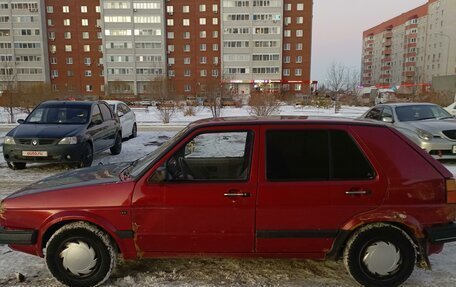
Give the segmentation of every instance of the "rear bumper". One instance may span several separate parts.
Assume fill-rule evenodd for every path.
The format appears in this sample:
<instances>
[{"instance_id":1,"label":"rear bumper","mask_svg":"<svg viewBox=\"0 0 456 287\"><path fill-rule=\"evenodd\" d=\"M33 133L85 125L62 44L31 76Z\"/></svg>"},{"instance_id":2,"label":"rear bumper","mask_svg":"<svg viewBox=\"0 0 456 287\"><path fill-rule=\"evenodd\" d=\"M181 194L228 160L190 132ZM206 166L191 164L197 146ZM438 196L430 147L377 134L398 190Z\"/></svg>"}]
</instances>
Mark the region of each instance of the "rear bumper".
<instances>
[{"instance_id":1,"label":"rear bumper","mask_svg":"<svg viewBox=\"0 0 456 287\"><path fill-rule=\"evenodd\" d=\"M431 243L443 243L456 241L456 223L452 223L447 225L441 226L433 227L425 229L426 232Z\"/></svg>"},{"instance_id":2,"label":"rear bumper","mask_svg":"<svg viewBox=\"0 0 456 287\"><path fill-rule=\"evenodd\" d=\"M0 227L0 244L5 244L26 245L32 245L36 244L37 238L37 231L35 230L7 230L2 227Z\"/></svg>"}]
</instances>

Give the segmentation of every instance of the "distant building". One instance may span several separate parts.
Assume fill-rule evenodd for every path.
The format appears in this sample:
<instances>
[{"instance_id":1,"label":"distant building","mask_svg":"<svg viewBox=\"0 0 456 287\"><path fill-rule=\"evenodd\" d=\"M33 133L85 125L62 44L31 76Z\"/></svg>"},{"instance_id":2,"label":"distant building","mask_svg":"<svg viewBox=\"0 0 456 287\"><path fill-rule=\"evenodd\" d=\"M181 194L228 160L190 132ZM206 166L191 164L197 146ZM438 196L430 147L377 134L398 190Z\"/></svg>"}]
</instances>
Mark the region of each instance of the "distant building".
<instances>
[{"instance_id":1,"label":"distant building","mask_svg":"<svg viewBox=\"0 0 456 287\"><path fill-rule=\"evenodd\" d=\"M363 86L392 87L399 87L400 92L412 92L418 89L425 89L431 85L433 77L456 74L456 1L442 0L430 0L425 4L363 32L362 79Z\"/></svg>"},{"instance_id":2,"label":"distant building","mask_svg":"<svg viewBox=\"0 0 456 287\"><path fill-rule=\"evenodd\" d=\"M0 3L0 90L6 90L8 85L14 85L18 83L26 83L31 84L39 82L50 82L49 69L47 53L47 48L45 22L45 15L43 9L43 0L24 0L18 1L2 0Z\"/></svg>"},{"instance_id":3,"label":"distant building","mask_svg":"<svg viewBox=\"0 0 456 287\"><path fill-rule=\"evenodd\" d=\"M227 85L233 95L248 95L254 90L277 92L287 91L297 94L309 94L311 83L310 76L313 0L192 0L188 1L166 0L95 0L67 1L45 0L0 1L0 56L2 61L12 59L18 75L17 81L35 81L51 83L54 93L69 97L84 97L95 98L106 95L113 97L135 97L148 96L151 81L165 77L170 78L177 93L184 96L202 96L207 85ZM8 72L0 66L0 74Z\"/></svg>"}]
</instances>

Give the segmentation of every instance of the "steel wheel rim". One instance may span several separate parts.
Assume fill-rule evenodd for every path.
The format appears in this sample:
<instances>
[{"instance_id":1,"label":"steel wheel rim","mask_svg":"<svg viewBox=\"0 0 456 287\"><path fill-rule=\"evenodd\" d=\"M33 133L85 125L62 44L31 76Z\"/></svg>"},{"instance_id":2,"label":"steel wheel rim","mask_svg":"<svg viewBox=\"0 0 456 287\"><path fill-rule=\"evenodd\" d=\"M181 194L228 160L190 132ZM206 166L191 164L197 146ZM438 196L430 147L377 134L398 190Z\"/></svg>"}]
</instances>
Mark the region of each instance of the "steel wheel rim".
<instances>
[{"instance_id":1,"label":"steel wheel rim","mask_svg":"<svg viewBox=\"0 0 456 287\"><path fill-rule=\"evenodd\" d=\"M400 269L402 262L402 258L400 250L395 245L390 242L382 241L377 241L368 245L364 250L362 254L361 260L366 270L370 273L380 278L390 276L394 274Z\"/></svg>"}]
</instances>

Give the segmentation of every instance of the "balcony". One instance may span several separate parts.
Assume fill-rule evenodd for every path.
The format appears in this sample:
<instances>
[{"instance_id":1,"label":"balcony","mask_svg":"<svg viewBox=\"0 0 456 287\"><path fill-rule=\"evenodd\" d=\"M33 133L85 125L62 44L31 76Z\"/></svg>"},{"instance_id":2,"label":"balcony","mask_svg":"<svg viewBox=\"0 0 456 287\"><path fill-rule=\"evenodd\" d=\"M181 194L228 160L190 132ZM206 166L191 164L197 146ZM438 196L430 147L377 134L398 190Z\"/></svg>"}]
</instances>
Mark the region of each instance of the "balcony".
<instances>
[{"instance_id":1,"label":"balcony","mask_svg":"<svg viewBox=\"0 0 456 287\"><path fill-rule=\"evenodd\" d=\"M389 71L393 68L390 66L382 66L381 69L381 71L387 71L388 70Z\"/></svg>"},{"instance_id":2,"label":"balcony","mask_svg":"<svg viewBox=\"0 0 456 287\"><path fill-rule=\"evenodd\" d=\"M382 55L388 55L388 56L392 54L392 49L388 48L386 50L385 48L382 52Z\"/></svg>"},{"instance_id":3,"label":"balcony","mask_svg":"<svg viewBox=\"0 0 456 287\"><path fill-rule=\"evenodd\" d=\"M393 59L389 56L386 56L382 58L381 61L382 63L391 62L392 60Z\"/></svg>"},{"instance_id":4,"label":"balcony","mask_svg":"<svg viewBox=\"0 0 456 287\"><path fill-rule=\"evenodd\" d=\"M415 75L415 71L406 71L402 74L406 77L414 77Z\"/></svg>"},{"instance_id":5,"label":"balcony","mask_svg":"<svg viewBox=\"0 0 456 287\"><path fill-rule=\"evenodd\" d=\"M391 31L385 31L383 35L383 38L388 39L392 38L393 36L393 32Z\"/></svg>"},{"instance_id":6,"label":"balcony","mask_svg":"<svg viewBox=\"0 0 456 287\"><path fill-rule=\"evenodd\" d=\"M383 47L391 47L393 43L392 44L392 40L387 40L383 42Z\"/></svg>"}]
</instances>

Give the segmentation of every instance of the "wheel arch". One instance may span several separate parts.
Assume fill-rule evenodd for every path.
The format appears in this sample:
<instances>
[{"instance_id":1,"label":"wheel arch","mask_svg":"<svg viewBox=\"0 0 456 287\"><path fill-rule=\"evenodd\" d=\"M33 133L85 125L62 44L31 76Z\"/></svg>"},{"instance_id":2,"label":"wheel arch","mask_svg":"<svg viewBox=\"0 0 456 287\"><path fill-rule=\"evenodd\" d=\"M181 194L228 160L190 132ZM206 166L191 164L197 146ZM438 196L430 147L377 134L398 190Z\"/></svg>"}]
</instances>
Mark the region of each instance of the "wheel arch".
<instances>
[{"instance_id":1,"label":"wheel arch","mask_svg":"<svg viewBox=\"0 0 456 287\"><path fill-rule=\"evenodd\" d=\"M396 227L406 233L411 240L416 249L417 253L417 260L418 266L426 269L430 269L431 265L426 250L426 241L423 234L422 229L417 234L416 229L417 227L400 221L386 220L378 221L361 222L357 225L353 225L351 229L343 229L339 232L334 241L332 248L326 253L326 258L330 260L338 260L342 258L345 246L353 235L360 230L368 227L373 225L380 224L388 225Z\"/></svg>"},{"instance_id":2,"label":"wheel arch","mask_svg":"<svg viewBox=\"0 0 456 287\"><path fill-rule=\"evenodd\" d=\"M78 214L80 215L66 215L59 217L53 219L44 224L42 228L41 227L42 232L40 232L41 236L39 236L37 244L37 252L39 256L43 257L43 250L46 246L47 243L54 233L65 225L79 221L88 223L105 232L109 237L119 253L123 253L124 249L124 245L121 243L121 239L119 237L116 233L117 230L114 226L103 219L97 219L93 217L89 217L86 215Z\"/></svg>"}]
</instances>

